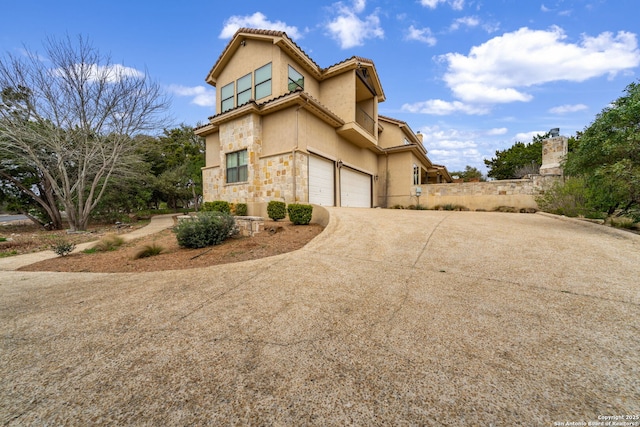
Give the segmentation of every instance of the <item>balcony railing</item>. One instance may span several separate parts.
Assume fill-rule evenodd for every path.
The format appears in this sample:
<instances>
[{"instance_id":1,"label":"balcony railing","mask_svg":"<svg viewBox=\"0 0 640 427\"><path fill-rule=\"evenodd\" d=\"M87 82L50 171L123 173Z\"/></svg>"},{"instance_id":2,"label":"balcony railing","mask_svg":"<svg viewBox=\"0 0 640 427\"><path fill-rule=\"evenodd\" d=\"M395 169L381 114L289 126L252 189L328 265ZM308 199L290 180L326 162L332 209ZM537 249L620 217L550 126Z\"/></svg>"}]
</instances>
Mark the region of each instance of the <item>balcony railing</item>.
<instances>
[{"instance_id":1,"label":"balcony railing","mask_svg":"<svg viewBox=\"0 0 640 427\"><path fill-rule=\"evenodd\" d=\"M374 135L374 127L375 123L373 118L368 115L362 108L356 106L356 122L372 135Z\"/></svg>"}]
</instances>

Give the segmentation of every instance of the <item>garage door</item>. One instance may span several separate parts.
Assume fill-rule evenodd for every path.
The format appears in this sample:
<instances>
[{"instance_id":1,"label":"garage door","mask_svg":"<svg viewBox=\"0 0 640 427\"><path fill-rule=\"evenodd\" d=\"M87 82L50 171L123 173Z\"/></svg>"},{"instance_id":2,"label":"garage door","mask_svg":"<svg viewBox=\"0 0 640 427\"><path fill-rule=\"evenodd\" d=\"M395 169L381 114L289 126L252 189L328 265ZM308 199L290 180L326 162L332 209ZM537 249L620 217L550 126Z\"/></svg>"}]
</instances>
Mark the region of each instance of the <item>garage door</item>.
<instances>
[{"instance_id":1,"label":"garage door","mask_svg":"<svg viewBox=\"0 0 640 427\"><path fill-rule=\"evenodd\" d=\"M371 176L345 167L340 169L340 184L341 206L348 207L371 207Z\"/></svg>"},{"instance_id":2,"label":"garage door","mask_svg":"<svg viewBox=\"0 0 640 427\"><path fill-rule=\"evenodd\" d=\"M325 206L335 206L334 190L335 186L334 173L334 162L315 156L309 156L309 203Z\"/></svg>"}]
</instances>

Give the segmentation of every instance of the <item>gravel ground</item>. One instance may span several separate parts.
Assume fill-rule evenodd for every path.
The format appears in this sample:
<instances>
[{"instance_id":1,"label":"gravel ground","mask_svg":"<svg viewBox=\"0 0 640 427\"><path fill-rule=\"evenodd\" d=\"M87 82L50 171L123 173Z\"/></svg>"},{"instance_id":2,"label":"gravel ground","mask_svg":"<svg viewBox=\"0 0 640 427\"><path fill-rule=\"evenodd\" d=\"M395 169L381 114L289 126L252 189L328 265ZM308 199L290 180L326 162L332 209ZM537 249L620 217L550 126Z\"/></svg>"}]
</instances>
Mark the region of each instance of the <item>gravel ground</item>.
<instances>
[{"instance_id":1,"label":"gravel ground","mask_svg":"<svg viewBox=\"0 0 640 427\"><path fill-rule=\"evenodd\" d=\"M342 209L331 209L331 220L325 231L300 251L259 260L197 269L134 274L55 273L3 271L0 276L0 422L4 425L452 425L560 425L555 423L596 422L600 416L640 416L640 236L595 225L529 214Z\"/></svg>"}]
</instances>

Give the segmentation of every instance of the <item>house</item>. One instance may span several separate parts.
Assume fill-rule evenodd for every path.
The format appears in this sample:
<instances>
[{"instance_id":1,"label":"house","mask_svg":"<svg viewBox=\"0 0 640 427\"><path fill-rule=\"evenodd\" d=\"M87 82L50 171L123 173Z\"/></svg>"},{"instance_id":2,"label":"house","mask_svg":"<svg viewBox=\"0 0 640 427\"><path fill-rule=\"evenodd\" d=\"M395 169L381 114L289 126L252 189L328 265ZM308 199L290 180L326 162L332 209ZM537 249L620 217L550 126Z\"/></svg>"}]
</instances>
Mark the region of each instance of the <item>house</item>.
<instances>
[{"instance_id":1,"label":"house","mask_svg":"<svg viewBox=\"0 0 640 427\"><path fill-rule=\"evenodd\" d=\"M272 200L316 204L326 206L368 207L416 204L415 186L429 182L451 182L451 177L445 167L432 164L422 143L422 136L413 132L405 122L378 114L378 103L385 101L385 95L374 64L371 60L355 56L326 68L320 68L285 32L253 29L239 29L235 34L206 77L206 82L217 88L216 112L207 124L196 128L196 133L206 139L206 164L203 170L203 193L205 201L224 200L233 203L247 203L250 215L265 215L267 203Z\"/></svg>"}]
</instances>

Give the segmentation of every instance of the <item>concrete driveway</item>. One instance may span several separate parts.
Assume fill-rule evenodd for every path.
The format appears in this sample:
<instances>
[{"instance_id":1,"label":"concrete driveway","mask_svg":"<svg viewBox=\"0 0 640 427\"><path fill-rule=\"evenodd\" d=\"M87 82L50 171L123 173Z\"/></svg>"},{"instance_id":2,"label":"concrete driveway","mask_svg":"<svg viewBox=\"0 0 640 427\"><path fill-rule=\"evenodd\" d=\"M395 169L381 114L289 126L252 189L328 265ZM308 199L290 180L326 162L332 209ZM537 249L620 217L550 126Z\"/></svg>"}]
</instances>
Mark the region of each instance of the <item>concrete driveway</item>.
<instances>
[{"instance_id":1,"label":"concrete driveway","mask_svg":"<svg viewBox=\"0 0 640 427\"><path fill-rule=\"evenodd\" d=\"M640 236L589 224L529 214L342 209L330 209L331 220L325 231L300 251L271 258L202 269L142 274L109 274L0 272L0 423L4 425L466 425L560 425L555 423L598 421L601 416L640 416Z\"/></svg>"}]
</instances>

